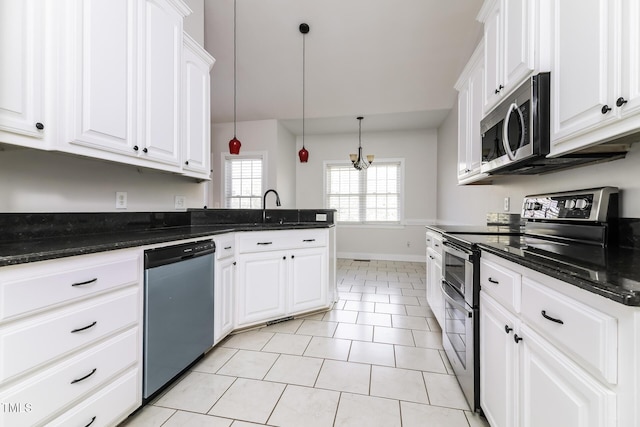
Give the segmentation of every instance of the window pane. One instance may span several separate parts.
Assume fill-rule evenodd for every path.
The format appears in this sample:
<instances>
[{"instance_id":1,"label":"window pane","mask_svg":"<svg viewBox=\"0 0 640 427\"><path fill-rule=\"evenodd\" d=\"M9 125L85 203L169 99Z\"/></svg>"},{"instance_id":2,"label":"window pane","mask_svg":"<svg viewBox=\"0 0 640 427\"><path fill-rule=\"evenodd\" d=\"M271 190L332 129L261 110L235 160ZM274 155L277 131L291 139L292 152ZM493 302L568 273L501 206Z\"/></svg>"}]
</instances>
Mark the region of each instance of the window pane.
<instances>
[{"instance_id":1,"label":"window pane","mask_svg":"<svg viewBox=\"0 0 640 427\"><path fill-rule=\"evenodd\" d=\"M225 161L225 206L228 208L261 208L262 182L262 158L241 158L227 158Z\"/></svg>"}]
</instances>

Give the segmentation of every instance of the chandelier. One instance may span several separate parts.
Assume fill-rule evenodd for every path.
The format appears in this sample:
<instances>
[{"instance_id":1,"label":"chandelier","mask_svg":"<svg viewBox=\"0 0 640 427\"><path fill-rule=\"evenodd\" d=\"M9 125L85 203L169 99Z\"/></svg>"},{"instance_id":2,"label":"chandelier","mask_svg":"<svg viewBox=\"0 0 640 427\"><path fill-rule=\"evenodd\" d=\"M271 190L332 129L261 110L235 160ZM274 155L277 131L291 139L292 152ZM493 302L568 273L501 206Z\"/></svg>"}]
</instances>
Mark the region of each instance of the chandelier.
<instances>
[{"instance_id":1,"label":"chandelier","mask_svg":"<svg viewBox=\"0 0 640 427\"><path fill-rule=\"evenodd\" d=\"M367 155L365 160L362 153L361 138L361 126L363 117L360 116L356 118L359 122L359 145L357 154L350 154L350 159L355 169L359 170L363 170L368 168L372 164L374 160L374 155Z\"/></svg>"}]
</instances>

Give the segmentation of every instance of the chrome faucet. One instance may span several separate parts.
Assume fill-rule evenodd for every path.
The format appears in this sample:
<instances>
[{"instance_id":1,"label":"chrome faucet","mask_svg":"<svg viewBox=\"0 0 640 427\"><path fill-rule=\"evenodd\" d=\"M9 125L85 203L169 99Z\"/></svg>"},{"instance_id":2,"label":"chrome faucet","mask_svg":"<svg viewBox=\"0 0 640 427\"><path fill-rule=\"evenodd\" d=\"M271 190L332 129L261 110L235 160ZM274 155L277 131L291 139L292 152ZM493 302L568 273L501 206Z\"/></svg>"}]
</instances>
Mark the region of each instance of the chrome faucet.
<instances>
[{"instance_id":1,"label":"chrome faucet","mask_svg":"<svg viewBox=\"0 0 640 427\"><path fill-rule=\"evenodd\" d=\"M268 189L264 194L263 199L263 210L262 215L263 223L267 222L266 221L266 198L268 193L273 192L276 196L276 206L281 206L281 202L278 194L276 190L272 189Z\"/></svg>"}]
</instances>

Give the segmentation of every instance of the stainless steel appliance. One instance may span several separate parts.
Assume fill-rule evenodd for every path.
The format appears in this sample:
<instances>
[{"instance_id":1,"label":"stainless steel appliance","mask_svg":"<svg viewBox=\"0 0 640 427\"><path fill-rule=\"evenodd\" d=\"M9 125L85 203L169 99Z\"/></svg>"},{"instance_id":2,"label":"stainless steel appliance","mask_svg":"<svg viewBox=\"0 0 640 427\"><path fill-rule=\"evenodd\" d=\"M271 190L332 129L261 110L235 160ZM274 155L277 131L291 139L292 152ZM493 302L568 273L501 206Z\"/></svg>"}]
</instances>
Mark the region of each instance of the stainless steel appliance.
<instances>
[{"instance_id":1,"label":"stainless steel appliance","mask_svg":"<svg viewBox=\"0 0 640 427\"><path fill-rule=\"evenodd\" d=\"M159 391L213 345L214 309L213 301L214 262L215 242L207 240L145 251L143 370L143 399L147 400Z\"/></svg>"},{"instance_id":2,"label":"stainless steel appliance","mask_svg":"<svg viewBox=\"0 0 640 427\"><path fill-rule=\"evenodd\" d=\"M620 144L616 145L612 144L602 145L594 149L587 149L553 158L547 157L550 151L550 82L549 73L541 73L530 78L504 99L481 122L482 160L481 171L492 175L507 174L537 174L585 164L593 163L625 157L628 145Z\"/></svg>"}]
</instances>

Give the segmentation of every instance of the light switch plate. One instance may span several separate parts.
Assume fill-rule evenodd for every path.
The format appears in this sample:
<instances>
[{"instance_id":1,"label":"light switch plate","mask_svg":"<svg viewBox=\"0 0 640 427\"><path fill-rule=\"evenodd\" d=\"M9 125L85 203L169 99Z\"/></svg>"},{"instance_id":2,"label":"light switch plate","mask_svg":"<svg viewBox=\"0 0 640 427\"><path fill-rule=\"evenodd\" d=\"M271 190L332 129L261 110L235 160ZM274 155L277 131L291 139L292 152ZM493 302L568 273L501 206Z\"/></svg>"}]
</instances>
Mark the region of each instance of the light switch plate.
<instances>
[{"instance_id":1,"label":"light switch plate","mask_svg":"<svg viewBox=\"0 0 640 427\"><path fill-rule=\"evenodd\" d=\"M116 209L126 209L127 207L127 192L116 192L116 201L115 205Z\"/></svg>"},{"instance_id":2,"label":"light switch plate","mask_svg":"<svg viewBox=\"0 0 640 427\"><path fill-rule=\"evenodd\" d=\"M174 198L174 206L176 210L182 210L186 209L186 197L181 195L176 195Z\"/></svg>"},{"instance_id":3,"label":"light switch plate","mask_svg":"<svg viewBox=\"0 0 640 427\"><path fill-rule=\"evenodd\" d=\"M509 211L510 207L510 199L509 197L505 197L504 200L504 211L507 212Z\"/></svg>"}]
</instances>

